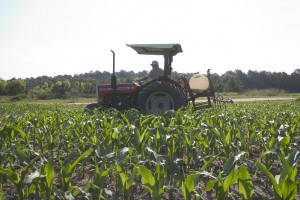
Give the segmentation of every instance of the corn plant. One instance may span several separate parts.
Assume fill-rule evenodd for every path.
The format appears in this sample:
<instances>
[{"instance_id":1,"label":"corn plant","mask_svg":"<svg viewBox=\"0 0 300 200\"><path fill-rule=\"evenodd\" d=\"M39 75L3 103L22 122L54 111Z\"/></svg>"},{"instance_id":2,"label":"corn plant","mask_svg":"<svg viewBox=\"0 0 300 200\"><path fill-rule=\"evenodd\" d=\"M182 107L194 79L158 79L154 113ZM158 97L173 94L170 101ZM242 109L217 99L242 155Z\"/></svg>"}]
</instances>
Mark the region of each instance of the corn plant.
<instances>
[{"instance_id":1,"label":"corn plant","mask_svg":"<svg viewBox=\"0 0 300 200\"><path fill-rule=\"evenodd\" d=\"M256 199L261 197L258 191L254 190L257 186L267 188L261 193L269 198L288 199L299 199L299 182L297 174L299 170L300 106L298 102L256 102L252 103L238 103L195 111L189 108L171 111L158 115L144 115L135 110L119 111L112 109L105 109L93 112L83 112L84 105L0 104L0 198L39 199L85 199L142 198L146 195L151 195L153 199L172 198L171 192L186 199L232 198L237 199Z\"/></svg>"},{"instance_id":2,"label":"corn plant","mask_svg":"<svg viewBox=\"0 0 300 200\"><path fill-rule=\"evenodd\" d=\"M227 199L229 194L229 190L231 186L237 183L238 183L240 196L241 195L244 199L251 199L252 196L254 192L253 187L253 186L250 175L248 171L244 165L239 166L238 167L237 162L245 152L241 152L239 153L234 155L229 158L225 163L223 171L218 174L219 175L213 175L215 174L205 171L205 170L197 172L197 174L208 176L213 179L206 184L206 191L211 191L214 187L216 184L216 198L221 200L222 199Z\"/></svg>"},{"instance_id":3,"label":"corn plant","mask_svg":"<svg viewBox=\"0 0 300 200\"><path fill-rule=\"evenodd\" d=\"M121 190L122 197L127 200L130 199L130 194L132 185L136 176L138 172L138 165L135 165L129 175L128 172L124 171L124 169L118 164L116 164L116 170L119 178L118 185L119 190Z\"/></svg>"},{"instance_id":4,"label":"corn plant","mask_svg":"<svg viewBox=\"0 0 300 200\"><path fill-rule=\"evenodd\" d=\"M60 181L63 191L65 191L66 192L71 190L72 188L72 186L70 180L75 170L76 165L82 160L86 157L90 155L94 150L93 148L90 148L79 156L73 163L71 160L71 158L65 160L62 167L60 171Z\"/></svg>"},{"instance_id":5,"label":"corn plant","mask_svg":"<svg viewBox=\"0 0 300 200\"><path fill-rule=\"evenodd\" d=\"M163 164L161 161L161 159L157 153L148 147L149 148L146 148L149 152L153 154L155 160L149 160L149 162L154 163L155 167L155 169L154 173L151 173L151 172L147 167L143 165L138 167L138 173L141 177L142 183L147 189L151 194L152 198L152 199L156 200L161 199L162 196L164 191L164 181L165 183L167 177L167 173L165 169L163 168ZM145 165L148 160L147 159L144 163Z\"/></svg>"},{"instance_id":6,"label":"corn plant","mask_svg":"<svg viewBox=\"0 0 300 200\"><path fill-rule=\"evenodd\" d=\"M16 155L20 160L24 167L22 168L20 173L12 166L14 166L10 161L9 163L9 167L5 169L1 166L0 169L0 174L2 174L6 176L9 181L15 188L17 192L17 195L18 199L22 200L27 198L33 191L28 188L28 186L25 190L25 185L27 184L31 184L32 180L37 177L36 173L31 174L30 176L29 171L32 167L33 167L35 162L40 158L40 156L36 156L35 158L31 160L26 154L21 151L17 149L15 152ZM39 175L38 171L37 174Z\"/></svg>"},{"instance_id":7,"label":"corn plant","mask_svg":"<svg viewBox=\"0 0 300 200\"><path fill-rule=\"evenodd\" d=\"M273 154L277 155L281 162L283 166L283 168L280 173L279 175L274 176L262 162L258 160L255 164L256 168L262 171L269 179L271 181L276 199L282 199L286 200L290 199L291 200L296 198L298 188L300 184L300 180L297 180L297 163L300 157L299 155L299 151L296 150L291 153L287 159L285 157L278 153L273 151L268 151L264 153L261 157L261 158L269 154Z\"/></svg>"},{"instance_id":8,"label":"corn plant","mask_svg":"<svg viewBox=\"0 0 300 200\"><path fill-rule=\"evenodd\" d=\"M106 169L105 166L106 159L101 162L101 166L99 169L98 163L96 157L95 159L96 163L95 164L95 174L93 180L92 186L94 193L93 197L98 200L103 199L104 199L103 194L105 180L109 173L113 168L113 166L110 167Z\"/></svg>"},{"instance_id":9,"label":"corn plant","mask_svg":"<svg viewBox=\"0 0 300 200\"><path fill-rule=\"evenodd\" d=\"M157 200L161 199L164 190L163 187L163 181L165 176L166 178L166 174L165 170L161 170L160 167L160 165L157 165L154 175L150 172L151 171L144 166L141 166L138 168L138 172L139 174L142 178L142 183L150 192L153 200Z\"/></svg>"}]
</instances>

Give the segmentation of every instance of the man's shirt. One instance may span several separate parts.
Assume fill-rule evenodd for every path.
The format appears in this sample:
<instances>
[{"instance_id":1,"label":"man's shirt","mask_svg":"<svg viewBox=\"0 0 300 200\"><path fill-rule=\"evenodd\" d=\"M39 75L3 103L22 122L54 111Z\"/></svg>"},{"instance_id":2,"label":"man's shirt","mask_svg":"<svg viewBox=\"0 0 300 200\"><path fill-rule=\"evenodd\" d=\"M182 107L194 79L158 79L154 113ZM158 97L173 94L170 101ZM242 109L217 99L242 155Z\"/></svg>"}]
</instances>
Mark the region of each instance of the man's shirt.
<instances>
[{"instance_id":1,"label":"man's shirt","mask_svg":"<svg viewBox=\"0 0 300 200\"><path fill-rule=\"evenodd\" d=\"M164 72L161 68L157 67L153 67L153 68L149 73L147 76L147 77L152 79L153 80L158 79L159 77L164 75Z\"/></svg>"}]
</instances>

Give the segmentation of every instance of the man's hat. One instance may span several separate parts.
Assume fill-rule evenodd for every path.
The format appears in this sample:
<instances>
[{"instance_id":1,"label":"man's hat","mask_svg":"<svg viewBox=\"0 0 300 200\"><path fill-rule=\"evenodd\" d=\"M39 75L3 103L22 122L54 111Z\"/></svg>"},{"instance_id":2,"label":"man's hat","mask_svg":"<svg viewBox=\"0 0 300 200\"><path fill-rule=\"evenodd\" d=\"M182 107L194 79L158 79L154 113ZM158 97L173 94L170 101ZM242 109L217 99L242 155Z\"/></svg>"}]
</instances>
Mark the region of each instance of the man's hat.
<instances>
[{"instance_id":1,"label":"man's hat","mask_svg":"<svg viewBox=\"0 0 300 200\"><path fill-rule=\"evenodd\" d=\"M151 62L153 63L149 64L153 66L154 65L158 66L158 61L154 60L154 61Z\"/></svg>"}]
</instances>

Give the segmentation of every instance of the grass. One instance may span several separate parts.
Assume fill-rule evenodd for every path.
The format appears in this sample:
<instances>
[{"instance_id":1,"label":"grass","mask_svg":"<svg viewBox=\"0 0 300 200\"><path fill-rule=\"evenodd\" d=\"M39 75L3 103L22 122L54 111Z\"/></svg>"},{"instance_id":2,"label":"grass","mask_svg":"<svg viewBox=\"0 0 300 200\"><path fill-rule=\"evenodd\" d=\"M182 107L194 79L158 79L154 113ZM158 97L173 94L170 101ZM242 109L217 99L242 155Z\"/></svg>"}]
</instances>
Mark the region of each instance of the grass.
<instances>
[{"instance_id":1,"label":"grass","mask_svg":"<svg viewBox=\"0 0 300 200\"><path fill-rule=\"evenodd\" d=\"M43 100L32 98L25 98L21 99L18 101L16 101L18 103L28 103L45 104L57 104L55 103L64 104L82 104L95 103L96 101L96 99L94 98L87 98L81 97L75 100L69 99L71 98L65 99L55 99ZM2 96L1 98L0 96L0 103L10 103L15 102L13 101L11 100L15 97L6 96Z\"/></svg>"},{"instance_id":2,"label":"grass","mask_svg":"<svg viewBox=\"0 0 300 200\"><path fill-rule=\"evenodd\" d=\"M260 98L267 97L296 97L296 98L300 96L300 93L288 93L283 90L271 88L272 89L254 89L245 91L241 93L228 92L218 93L216 94L219 94L223 96L225 98L250 98L255 97L257 98L262 97Z\"/></svg>"},{"instance_id":3,"label":"grass","mask_svg":"<svg viewBox=\"0 0 300 200\"><path fill-rule=\"evenodd\" d=\"M272 89L254 89L245 91L244 94L247 96L265 96L269 97L276 96L286 96L287 93L283 90L271 88Z\"/></svg>"}]
</instances>

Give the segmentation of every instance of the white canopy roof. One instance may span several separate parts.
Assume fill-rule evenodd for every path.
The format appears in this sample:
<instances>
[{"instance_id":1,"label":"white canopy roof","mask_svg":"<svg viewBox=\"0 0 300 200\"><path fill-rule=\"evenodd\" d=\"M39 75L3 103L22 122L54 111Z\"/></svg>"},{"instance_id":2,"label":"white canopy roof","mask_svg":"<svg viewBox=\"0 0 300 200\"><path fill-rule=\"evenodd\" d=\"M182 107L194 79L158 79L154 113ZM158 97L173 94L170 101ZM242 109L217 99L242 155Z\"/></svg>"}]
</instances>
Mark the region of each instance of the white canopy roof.
<instances>
[{"instance_id":1,"label":"white canopy roof","mask_svg":"<svg viewBox=\"0 0 300 200\"><path fill-rule=\"evenodd\" d=\"M128 44L126 45L134 49L138 54L153 55L163 55L167 52L171 51L173 56L174 56L178 53L183 52L180 44Z\"/></svg>"}]
</instances>

